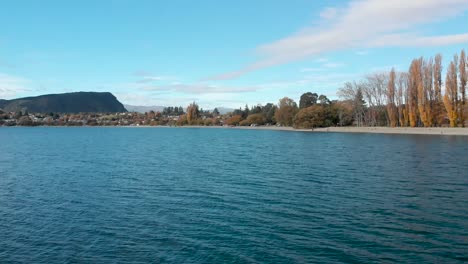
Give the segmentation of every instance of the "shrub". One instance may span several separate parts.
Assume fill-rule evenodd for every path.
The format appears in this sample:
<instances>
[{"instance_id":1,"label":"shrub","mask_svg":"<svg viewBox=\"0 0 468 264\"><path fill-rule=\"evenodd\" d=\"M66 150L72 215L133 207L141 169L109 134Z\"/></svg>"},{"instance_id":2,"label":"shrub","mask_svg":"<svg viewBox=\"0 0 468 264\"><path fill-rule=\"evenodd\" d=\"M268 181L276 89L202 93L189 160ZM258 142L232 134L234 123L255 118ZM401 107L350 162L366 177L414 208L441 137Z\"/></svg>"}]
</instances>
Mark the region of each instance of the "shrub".
<instances>
[{"instance_id":1,"label":"shrub","mask_svg":"<svg viewBox=\"0 0 468 264\"><path fill-rule=\"evenodd\" d=\"M238 123L240 123L242 119L241 115L235 115L231 117L227 119L226 119L224 123L228 125L235 126L240 124Z\"/></svg>"},{"instance_id":2,"label":"shrub","mask_svg":"<svg viewBox=\"0 0 468 264\"><path fill-rule=\"evenodd\" d=\"M294 127L297 128L308 128L323 127L325 126L326 112L325 108L323 106L319 105L314 105L309 107L301 109L296 115L294 118Z\"/></svg>"}]
</instances>

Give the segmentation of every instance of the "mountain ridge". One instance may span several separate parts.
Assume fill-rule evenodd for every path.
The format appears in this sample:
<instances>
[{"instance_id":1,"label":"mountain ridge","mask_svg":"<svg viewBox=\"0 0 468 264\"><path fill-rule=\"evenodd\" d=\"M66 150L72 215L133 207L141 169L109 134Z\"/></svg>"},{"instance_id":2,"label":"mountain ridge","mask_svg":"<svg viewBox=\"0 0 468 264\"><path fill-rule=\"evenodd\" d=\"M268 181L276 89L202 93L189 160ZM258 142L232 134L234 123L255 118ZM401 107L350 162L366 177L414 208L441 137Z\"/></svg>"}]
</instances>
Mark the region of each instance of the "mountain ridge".
<instances>
[{"instance_id":1,"label":"mountain ridge","mask_svg":"<svg viewBox=\"0 0 468 264\"><path fill-rule=\"evenodd\" d=\"M8 100L0 99L0 108L7 112L12 112L25 111L39 113L57 112L58 113L76 113L107 112L111 113L118 112L128 112L120 101L110 92L71 92L73 93L53 94L49 94L37 96L20 98Z\"/></svg>"}]
</instances>

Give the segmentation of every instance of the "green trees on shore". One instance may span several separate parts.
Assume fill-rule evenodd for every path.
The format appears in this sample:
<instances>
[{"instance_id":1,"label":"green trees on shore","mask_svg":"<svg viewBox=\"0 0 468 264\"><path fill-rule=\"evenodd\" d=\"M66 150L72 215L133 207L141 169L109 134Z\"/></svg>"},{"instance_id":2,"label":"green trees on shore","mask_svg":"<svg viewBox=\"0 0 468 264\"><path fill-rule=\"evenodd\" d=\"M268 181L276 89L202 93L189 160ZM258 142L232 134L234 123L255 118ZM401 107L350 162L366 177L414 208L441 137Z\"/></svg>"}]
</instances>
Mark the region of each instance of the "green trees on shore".
<instances>
[{"instance_id":1,"label":"green trees on shore","mask_svg":"<svg viewBox=\"0 0 468 264\"><path fill-rule=\"evenodd\" d=\"M305 98L312 99L306 103L302 103L302 107L294 118L294 127L299 128L312 128L319 127L342 126L348 126L352 124L353 118L353 110L352 103L349 101L330 100L324 95L317 96L314 92L313 97L309 97L311 93L305 93L306 97L301 97L301 99Z\"/></svg>"},{"instance_id":2,"label":"green trees on shore","mask_svg":"<svg viewBox=\"0 0 468 264\"><path fill-rule=\"evenodd\" d=\"M293 120L298 110L297 104L296 103L293 99L286 97L283 98L279 100L278 108L275 113L276 122L284 126L292 126L293 124Z\"/></svg>"}]
</instances>

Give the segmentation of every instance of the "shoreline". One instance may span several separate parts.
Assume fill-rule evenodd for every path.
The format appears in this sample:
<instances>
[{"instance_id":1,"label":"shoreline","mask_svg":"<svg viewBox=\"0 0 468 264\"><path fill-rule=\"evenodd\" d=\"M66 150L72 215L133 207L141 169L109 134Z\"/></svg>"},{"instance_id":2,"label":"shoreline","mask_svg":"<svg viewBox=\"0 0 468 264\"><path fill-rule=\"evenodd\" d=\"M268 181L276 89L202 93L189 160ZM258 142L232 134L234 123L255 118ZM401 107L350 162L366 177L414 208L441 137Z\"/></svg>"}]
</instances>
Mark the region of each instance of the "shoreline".
<instances>
[{"instance_id":1,"label":"shoreline","mask_svg":"<svg viewBox=\"0 0 468 264\"><path fill-rule=\"evenodd\" d=\"M363 133L386 134L396 134L419 135L445 135L464 136L468 136L468 128L460 128L438 127L428 127L430 128L418 127L414 128L408 127L393 127L395 128L387 127L331 127L327 128L320 128L314 129L314 132L320 132L353 133Z\"/></svg>"},{"instance_id":2,"label":"shoreline","mask_svg":"<svg viewBox=\"0 0 468 264\"><path fill-rule=\"evenodd\" d=\"M111 128L172 128L187 129L194 128L203 129L201 128L210 129L226 129L249 130L262 130L279 131L298 132L321 133L356 133L379 134L389 134L412 135L441 135L464 136L468 136L468 128L431 127L431 128L418 127L414 128L408 127L397 127L393 128L389 127L333 127L309 129L296 129L292 127L262 126L251 127L249 126L237 126L233 127L227 126L35 126L38 127L48 127L53 128L57 127L74 128L79 127L96 128L100 127ZM12 126L15 127L28 127L26 126Z\"/></svg>"},{"instance_id":3,"label":"shoreline","mask_svg":"<svg viewBox=\"0 0 468 264\"><path fill-rule=\"evenodd\" d=\"M393 128L389 127L330 127L326 128L304 129L296 129L292 127L263 126L251 127L244 127L240 126L234 127L215 127L193 126L187 126L187 128L191 127L196 128L218 128L233 129L256 130L288 131L293 132L301 132L324 133L361 133L380 134L425 135L445 135L464 136L468 136L468 128L461 128L435 127L429 128L419 127L415 128L405 127L397 127Z\"/></svg>"}]
</instances>

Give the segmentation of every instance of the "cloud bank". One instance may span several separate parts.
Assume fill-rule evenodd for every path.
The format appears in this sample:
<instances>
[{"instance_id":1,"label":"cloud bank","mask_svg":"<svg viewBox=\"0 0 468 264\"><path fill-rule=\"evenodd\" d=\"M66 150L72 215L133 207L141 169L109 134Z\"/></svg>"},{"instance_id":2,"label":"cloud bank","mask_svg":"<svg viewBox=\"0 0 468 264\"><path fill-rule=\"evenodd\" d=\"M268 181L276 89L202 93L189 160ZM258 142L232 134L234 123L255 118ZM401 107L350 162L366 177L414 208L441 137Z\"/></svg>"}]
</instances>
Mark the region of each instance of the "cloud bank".
<instances>
[{"instance_id":1,"label":"cloud bank","mask_svg":"<svg viewBox=\"0 0 468 264\"><path fill-rule=\"evenodd\" d=\"M439 46L464 43L468 43L468 34L463 33L454 35L428 36L421 35L418 31L419 27L443 21L448 18L462 14L468 9L468 0L395 0L391 1L377 0L353 0L344 8L327 8L320 13L320 26L305 28L297 33L276 41L257 47L255 51L259 58L256 62L236 71L225 73L208 79L221 80L233 79L250 72L264 68L300 60L313 56L317 56L324 53L352 48L404 47L413 46Z\"/></svg>"}]
</instances>

